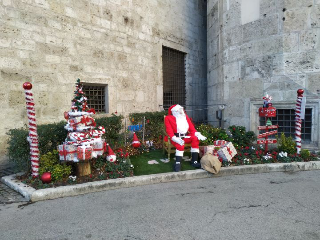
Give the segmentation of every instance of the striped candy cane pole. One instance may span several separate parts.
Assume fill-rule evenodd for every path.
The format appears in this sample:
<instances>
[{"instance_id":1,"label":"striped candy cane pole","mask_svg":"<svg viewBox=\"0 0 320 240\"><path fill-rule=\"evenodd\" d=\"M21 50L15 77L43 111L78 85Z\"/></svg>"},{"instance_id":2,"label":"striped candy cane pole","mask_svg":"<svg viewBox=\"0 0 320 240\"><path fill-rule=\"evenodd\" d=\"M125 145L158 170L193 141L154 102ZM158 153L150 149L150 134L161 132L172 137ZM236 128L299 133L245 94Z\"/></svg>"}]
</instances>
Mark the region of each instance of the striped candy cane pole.
<instances>
[{"instance_id":1,"label":"striped candy cane pole","mask_svg":"<svg viewBox=\"0 0 320 240\"><path fill-rule=\"evenodd\" d=\"M38 142L37 127L36 123L34 103L33 94L31 90L33 85L29 82L25 82L23 85L24 90L25 88L25 93L27 112L28 119L29 125L29 135L28 139L30 146L30 156L31 160L32 176L34 177L38 177L39 175L38 171L39 167L39 155Z\"/></svg>"},{"instance_id":2,"label":"striped candy cane pole","mask_svg":"<svg viewBox=\"0 0 320 240\"><path fill-rule=\"evenodd\" d=\"M302 123L301 116L301 104L304 91L303 89L299 89L297 92L297 99L295 113L295 137L297 152L297 154L300 154L301 148L301 127Z\"/></svg>"}]
</instances>

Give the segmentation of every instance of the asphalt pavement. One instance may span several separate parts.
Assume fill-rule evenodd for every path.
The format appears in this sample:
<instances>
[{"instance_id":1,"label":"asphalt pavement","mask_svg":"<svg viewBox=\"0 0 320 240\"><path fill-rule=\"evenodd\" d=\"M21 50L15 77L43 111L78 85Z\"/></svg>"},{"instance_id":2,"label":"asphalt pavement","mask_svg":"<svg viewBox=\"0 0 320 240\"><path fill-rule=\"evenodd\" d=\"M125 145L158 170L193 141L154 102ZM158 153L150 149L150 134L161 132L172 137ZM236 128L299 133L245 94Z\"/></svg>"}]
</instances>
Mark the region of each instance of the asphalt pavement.
<instances>
[{"instance_id":1,"label":"asphalt pavement","mask_svg":"<svg viewBox=\"0 0 320 240\"><path fill-rule=\"evenodd\" d=\"M320 178L320 170L315 171L279 172L257 174L239 175L165 183L118 189L82 195L32 203L16 203L0 205L0 239L10 240L15 239L126 239L181 239L185 240L194 239L231 239L248 240L300 239L307 240L320 239L320 190L319 186Z\"/></svg>"}]
</instances>

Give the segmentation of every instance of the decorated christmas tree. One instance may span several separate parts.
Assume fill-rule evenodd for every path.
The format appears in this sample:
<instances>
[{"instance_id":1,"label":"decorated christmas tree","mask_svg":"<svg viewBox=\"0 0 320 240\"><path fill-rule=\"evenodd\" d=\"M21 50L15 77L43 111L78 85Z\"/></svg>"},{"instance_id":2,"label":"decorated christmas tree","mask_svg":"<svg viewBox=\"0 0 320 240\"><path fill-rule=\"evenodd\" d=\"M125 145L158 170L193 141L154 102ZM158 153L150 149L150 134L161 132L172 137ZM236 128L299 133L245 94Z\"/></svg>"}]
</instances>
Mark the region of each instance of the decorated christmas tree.
<instances>
[{"instance_id":1,"label":"decorated christmas tree","mask_svg":"<svg viewBox=\"0 0 320 240\"><path fill-rule=\"evenodd\" d=\"M97 128L94 118L91 116L95 114L95 109L89 109L87 103L87 99L82 89L82 85L79 78L76 83L76 88L72 102L71 111L64 113L64 116L67 121L65 128L68 132L67 138L63 144L59 146L59 151L60 161L68 161L80 163L77 170L79 176L87 175L91 173L90 160L104 154L106 147L105 140L101 138L105 131L105 129L101 126Z\"/></svg>"}]
</instances>

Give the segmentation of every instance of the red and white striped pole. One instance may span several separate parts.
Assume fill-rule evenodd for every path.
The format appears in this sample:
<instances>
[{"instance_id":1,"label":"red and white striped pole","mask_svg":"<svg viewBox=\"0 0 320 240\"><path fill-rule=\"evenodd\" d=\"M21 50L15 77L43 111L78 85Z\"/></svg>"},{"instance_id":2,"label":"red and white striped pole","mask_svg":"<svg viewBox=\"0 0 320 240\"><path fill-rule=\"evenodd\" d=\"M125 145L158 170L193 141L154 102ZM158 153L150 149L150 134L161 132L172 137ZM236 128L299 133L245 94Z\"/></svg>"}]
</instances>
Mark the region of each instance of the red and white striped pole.
<instances>
[{"instance_id":1,"label":"red and white striped pole","mask_svg":"<svg viewBox=\"0 0 320 240\"><path fill-rule=\"evenodd\" d=\"M303 89L299 89L297 92L297 99L295 113L295 137L297 152L297 154L300 154L301 148L301 127L302 123L301 114L302 111L301 106L304 90Z\"/></svg>"},{"instance_id":2,"label":"red and white striped pole","mask_svg":"<svg viewBox=\"0 0 320 240\"><path fill-rule=\"evenodd\" d=\"M26 82L22 85L25 90L26 105L27 109L27 113L29 124L29 135L28 139L30 146L30 155L32 172L32 176L34 177L38 177L39 175L38 171L39 169L39 156L38 141L37 128L34 103L33 94L31 90L32 89L32 85L30 82Z\"/></svg>"}]
</instances>

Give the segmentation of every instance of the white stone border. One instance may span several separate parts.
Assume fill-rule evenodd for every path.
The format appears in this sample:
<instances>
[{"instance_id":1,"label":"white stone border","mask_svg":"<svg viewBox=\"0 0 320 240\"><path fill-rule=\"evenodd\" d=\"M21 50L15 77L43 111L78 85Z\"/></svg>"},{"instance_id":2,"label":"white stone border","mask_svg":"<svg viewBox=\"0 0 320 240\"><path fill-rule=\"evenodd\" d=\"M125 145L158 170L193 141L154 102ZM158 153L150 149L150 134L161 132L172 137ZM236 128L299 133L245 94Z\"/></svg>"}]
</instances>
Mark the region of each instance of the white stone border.
<instances>
[{"instance_id":1,"label":"white stone border","mask_svg":"<svg viewBox=\"0 0 320 240\"><path fill-rule=\"evenodd\" d=\"M63 197L75 196L83 194L114 189L124 188L138 186L160 183L179 181L224 176L248 174L275 172L286 172L316 170L320 170L320 161L313 161L309 162L281 163L246 165L230 167L223 167L217 176L202 170L194 170L147 175L98 181L80 184L43 189L37 190L24 184L15 178L17 174L15 174L8 176L2 177L1 181L24 196L27 200L33 202L58 198Z\"/></svg>"}]
</instances>

